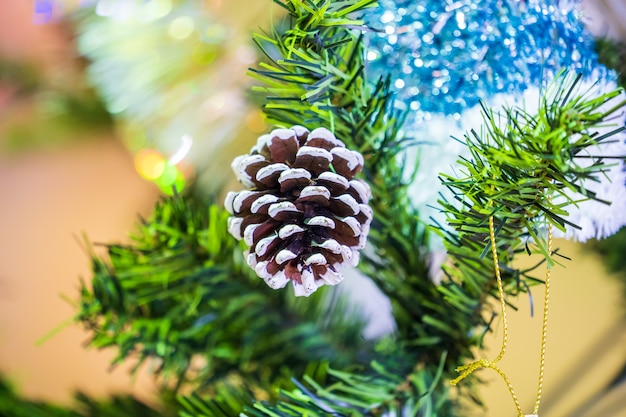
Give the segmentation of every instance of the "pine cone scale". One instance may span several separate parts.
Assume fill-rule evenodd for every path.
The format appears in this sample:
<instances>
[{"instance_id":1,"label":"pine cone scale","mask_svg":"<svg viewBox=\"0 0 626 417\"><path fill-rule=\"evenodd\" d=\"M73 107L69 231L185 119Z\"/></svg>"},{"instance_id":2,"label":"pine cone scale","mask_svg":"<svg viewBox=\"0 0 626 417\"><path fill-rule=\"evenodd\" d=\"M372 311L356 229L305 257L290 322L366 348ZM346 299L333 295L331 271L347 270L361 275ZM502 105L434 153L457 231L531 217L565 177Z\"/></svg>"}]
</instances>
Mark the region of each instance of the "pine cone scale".
<instances>
[{"instance_id":1,"label":"pine cone scale","mask_svg":"<svg viewBox=\"0 0 626 417\"><path fill-rule=\"evenodd\" d=\"M289 169L289 166L283 163L275 163L264 166L256 171L247 171L248 173L265 186L269 188L275 183L283 172Z\"/></svg>"},{"instance_id":2,"label":"pine cone scale","mask_svg":"<svg viewBox=\"0 0 626 417\"><path fill-rule=\"evenodd\" d=\"M346 191L349 187L349 181L344 177L338 174L331 172L325 172L320 174L316 181L317 185L321 185L326 187L330 191L332 195L338 195L338 194Z\"/></svg>"},{"instance_id":3,"label":"pine cone scale","mask_svg":"<svg viewBox=\"0 0 626 417\"><path fill-rule=\"evenodd\" d=\"M296 155L299 147L299 141L294 131L290 129L277 129L272 132L272 136L268 143L269 154L271 159L276 162L283 162L292 165L296 159Z\"/></svg>"},{"instance_id":4,"label":"pine cone scale","mask_svg":"<svg viewBox=\"0 0 626 417\"><path fill-rule=\"evenodd\" d=\"M331 153L323 149L309 146L303 146L298 151L296 155L296 159L294 163L294 167L304 169L310 172L316 176L323 172L328 171L331 161L333 161L333 157Z\"/></svg>"}]
</instances>

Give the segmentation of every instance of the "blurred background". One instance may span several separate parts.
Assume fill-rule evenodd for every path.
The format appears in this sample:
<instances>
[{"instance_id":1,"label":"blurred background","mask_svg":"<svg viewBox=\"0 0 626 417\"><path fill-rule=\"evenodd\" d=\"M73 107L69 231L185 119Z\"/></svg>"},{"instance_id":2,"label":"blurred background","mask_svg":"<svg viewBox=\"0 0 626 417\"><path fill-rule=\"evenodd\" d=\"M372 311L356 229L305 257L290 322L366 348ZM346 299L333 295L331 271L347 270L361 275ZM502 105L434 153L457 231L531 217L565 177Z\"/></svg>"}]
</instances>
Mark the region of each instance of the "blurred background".
<instances>
[{"instance_id":1,"label":"blurred background","mask_svg":"<svg viewBox=\"0 0 626 417\"><path fill-rule=\"evenodd\" d=\"M87 16L75 24L64 18L68 13L81 13L85 2L0 0L0 371L27 397L68 405L77 388L100 398L114 392L129 392L150 403L155 398L156 387L147 368L132 378L129 373L130 364L111 369L112 352L83 349L89 334L69 323L74 311L71 302L76 299L79 277L89 278L89 266L85 248L85 235L93 242L124 242L139 215L147 215L162 193L195 181L209 191L231 181L229 167L232 157L244 151L266 127L249 89L246 70L256 58L249 35L280 17L280 11L268 1L209 0L183 3L174 9L171 2L160 1L141 21L126 25L91 22ZM626 416L626 383L610 385L622 373L626 357L626 326L621 284L607 273L601 257L585 247L561 240L557 245L574 259L566 269L557 269L553 279L551 317L543 407L546 416ZM502 363L522 399L534 396L540 337L540 319L531 317L525 298L510 319L510 351ZM626 0L587 1L583 5L594 35L626 40ZM509 415L511 408L506 386L493 374L481 375L489 383L482 391L492 417ZM138 1L99 1L98 13L120 23ZM137 95L115 76L120 67L131 74L134 85L146 84ZM488 344L498 351L501 334L496 333ZM534 290L535 306L542 306L541 291ZM127 65L100 59L108 53ZM161 16L168 16L161 27L152 24ZM115 101L101 100L98 95L117 97ZM97 95L91 84L95 81L101 87ZM87 68L87 58L99 66Z\"/></svg>"}]
</instances>

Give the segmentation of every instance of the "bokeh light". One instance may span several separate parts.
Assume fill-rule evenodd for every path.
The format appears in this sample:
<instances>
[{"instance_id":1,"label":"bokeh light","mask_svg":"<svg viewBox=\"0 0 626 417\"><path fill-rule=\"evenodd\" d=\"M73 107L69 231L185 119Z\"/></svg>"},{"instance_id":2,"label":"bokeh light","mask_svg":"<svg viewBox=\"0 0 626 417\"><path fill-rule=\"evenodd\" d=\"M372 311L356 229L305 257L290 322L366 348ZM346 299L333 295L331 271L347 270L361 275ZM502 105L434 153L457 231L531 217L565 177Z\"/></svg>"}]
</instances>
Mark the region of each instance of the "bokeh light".
<instances>
[{"instance_id":1,"label":"bokeh light","mask_svg":"<svg viewBox=\"0 0 626 417\"><path fill-rule=\"evenodd\" d=\"M264 132L267 128L265 121L265 118L263 112L257 109L253 109L247 113L245 120L247 128L251 131L255 133L260 133Z\"/></svg>"},{"instance_id":2,"label":"bokeh light","mask_svg":"<svg viewBox=\"0 0 626 417\"><path fill-rule=\"evenodd\" d=\"M163 169L161 175L156 179L156 183L162 188L167 188L172 186L175 182L178 176L178 171L175 166L168 162L163 163Z\"/></svg>"},{"instance_id":3,"label":"bokeh light","mask_svg":"<svg viewBox=\"0 0 626 417\"><path fill-rule=\"evenodd\" d=\"M195 175L195 169L191 164L185 163L183 159L187 156L193 143L192 138L188 135L184 135L181 139L181 145L171 157L167 159L159 152L153 149L142 149L135 154L134 161L135 168L141 177L156 184L164 194L171 195L175 192L182 192L188 183L192 182Z\"/></svg>"},{"instance_id":4,"label":"bokeh light","mask_svg":"<svg viewBox=\"0 0 626 417\"><path fill-rule=\"evenodd\" d=\"M181 192L185 187L187 183L185 176L178 167L166 161L162 175L154 181L159 187L162 192L168 195L172 195L175 192Z\"/></svg>"},{"instance_id":5,"label":"bokeh light","mask_svg":"<svg viewBox=\"0 0 626 417\"><path fill-rule=\"evenodd\" d=\"M187 155L191 149L193 144L193 140L190 135L184 134L181 139L181 143L178 149L172 154L168 160L169 164L175 165L182 161Z\"/></svg>"},{"instance_id":6,"label":"bokeh light","mask_svg":"<svg viewBox=\"0 0 626 417\"><path fill-rule=\"evenodd\" d=\"M200 43L193 50L192 55L192 59L197 63L201 65L207 65L211 63L215 59L217 50L214 46Z\"/></svg>"},{"instance_id":7,"label":"bokeh light","mask_svg":"<svg viewBox=\"0 0 626 417\"><path fill-rule=\"evenodd\" d=\"M35 0L34 6L32 20L34 24L43 24L47 23L51 21L55 11L56 2L53 0Z\"/></svg>"},{"instance_id":8,"label":"bokeh light","mask_svg":"<svg viewBox=\"0 0 626 417\"><path fill-rule=\"evenodd\" d=\"M144 178L150 180L156 180L164 173L166 166L166 161L160 153L154 150L144 149L135 154L134 162L137 172Z\"/></svg>"},{"instance_id":9,"label":"bokeh light","mask_svg":"<svg viewBox=\"0 0 626 417\"><path fill-rule=\"evenodd\" d=\"M187 38L193 33L195 26L194 22L192 18L188 16L182 16L172 20L168 28L168 33L172 38L181 40Z\"/></svg>"}]
</instances>

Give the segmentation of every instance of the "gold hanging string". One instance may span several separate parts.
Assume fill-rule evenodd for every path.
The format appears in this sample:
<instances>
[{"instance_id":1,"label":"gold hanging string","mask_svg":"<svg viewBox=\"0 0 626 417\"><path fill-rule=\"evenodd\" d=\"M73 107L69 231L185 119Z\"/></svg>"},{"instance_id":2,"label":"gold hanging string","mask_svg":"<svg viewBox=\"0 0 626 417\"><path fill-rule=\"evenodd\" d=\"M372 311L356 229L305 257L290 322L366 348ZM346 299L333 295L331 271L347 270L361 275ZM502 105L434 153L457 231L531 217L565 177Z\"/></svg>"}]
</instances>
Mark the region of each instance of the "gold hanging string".
<instances>
[{"instance_id":1,"label":"gold hanging string","mask_svg":"<svg viewBox=\"0 0 626 417\"><path fill-rule=\"evenodd\" d=\"M456 368L456 371L461 373L458 377L451 381L452 386L457 384L476 370L480 368L490 368L496 371L504 380L515 404L519 416L524 416L519 401L512 385L506 374L496 365L504 356L506 352L508 344L508 323L506 311L506 305L501 275L500 270L495 235L494 220L493 215L489 217L489 226L491 249L497 283L503 326L503 332L502 345L498 355L492 362L484 358L472 363L465 365Z\"/></svg>"},{"instance_id":2,"label":"gold hanging string","mask_svg":"<svg viewBox=\"0 0 626 417\"><path fill-rule=\"evenodd\" d=\"M505 383L514 402L519 417L525 417L514 389L507 375L496 365L504 356L506 352L508 344L508 323L506 311L506 304L498 258L493 214L489 218L489 229L491 249L494 265L503 324L503 332L502 345L499 354L494 360L490 361L484 358L466 365L457 367L456 371L461 373L459 376L450 382L453 387L476 370L482 368L489 368L494 370L501 376ZM537 397L533 412L537 416L542 395L545 363L545 358L547 334L548 314L549 296L551 269L549 263L546 270L544 311L542 325L541 350L540 359L538 389ZM547 251L551 255L552 251L553 229L552 224L548 222ZM547 200L551 202L550 195Z\"/></svg>"},{"instance_id":3,"label":"gold hanging string","mask_svg":"<svg viewBox=\"0 0 626 417\"><path fill-rule=\"evenodd\" d=\"M545 363L546 346L547 340L548 311L550 292L551 264L548 261L546 272L546 275L544 287L544 309L542 323L541 347L539 373L537 396L533 412L537 416L541 400L543 387ZM548 221L547 250L550 257L552 254L553 225ZM548 195L548 203L552 203L552 198Z\"/></svg>"}]
</instances>

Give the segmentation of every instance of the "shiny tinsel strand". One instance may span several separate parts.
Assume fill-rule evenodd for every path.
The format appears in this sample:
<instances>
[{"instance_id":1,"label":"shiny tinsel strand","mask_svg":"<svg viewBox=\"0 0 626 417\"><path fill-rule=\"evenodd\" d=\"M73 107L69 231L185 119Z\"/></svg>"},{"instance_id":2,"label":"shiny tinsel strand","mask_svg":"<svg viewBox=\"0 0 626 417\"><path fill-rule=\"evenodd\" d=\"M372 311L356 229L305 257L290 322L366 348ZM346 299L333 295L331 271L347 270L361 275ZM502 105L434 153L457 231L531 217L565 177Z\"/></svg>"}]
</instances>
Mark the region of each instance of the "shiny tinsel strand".
<instances>
[{"instance_id":1,"label":"shiny tinsel strand","mask_svg":"<svg viewBox=\"0 0 626 417\"><path fill-rule=\"evenodd\" d=\"M531 86L540 85L542 80L549 79L563 67L587 74L599 67L592 37L584 28L578 0L489 0L485 1L467 0L435 2L426 0L382 0L380 7L371 11L366 17L369 26L376 30L367 34L368 44L367 56L369 76L373 80L384 74L389 74L398 93L398 106L410 110L409 121L429 120L432 114L458 115L465 109L494 94L522 92Z\"/></svg>"}]
</instances>

